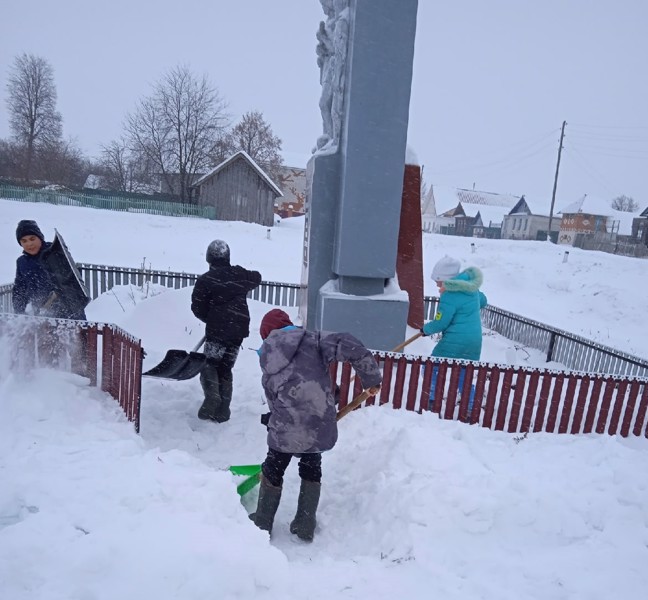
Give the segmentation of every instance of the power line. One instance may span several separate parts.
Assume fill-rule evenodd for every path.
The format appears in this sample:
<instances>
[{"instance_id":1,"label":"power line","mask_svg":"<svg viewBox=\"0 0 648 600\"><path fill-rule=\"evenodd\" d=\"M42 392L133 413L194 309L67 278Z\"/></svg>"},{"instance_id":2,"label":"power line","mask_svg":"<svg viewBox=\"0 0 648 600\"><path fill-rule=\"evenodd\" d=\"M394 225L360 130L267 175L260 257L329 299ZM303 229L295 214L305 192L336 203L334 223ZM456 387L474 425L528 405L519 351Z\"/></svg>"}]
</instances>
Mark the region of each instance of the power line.
<instances>
[{"instance_id":1,"label":"power line","mask_svg":"<svg viewBox=\"0 0 648 600\"><path fill-rule=\"evenodd\" d=\"M598 156L604 156L608 157L625 159L630 160L635 160L648 161L648 154L641 155L637 155L621 154L593 149L589 147L584 147L578 144L570 146L573 148L578 148L591 154Z\"/></svg>"},{"instance_id":2,"label":"power line","mask_svg":"<svg viewBox=\"0 0 648 600\"><path fill-rule=\"evenodd\" d=\"M566 148L567 154L573 159L575 164L581 169L591 178L596 180L612 195L615 193L607 181L602 178L595 168L590 169L588 161L585 158L575 147L571 146Z\"/></svg>"},{"instance_id":3,"label":"power line","mask_svg":"<svg viewBox=\"0 0 648 600\"><path fill-rule=\"evenodd\" d=\"M579 123L574 123L571 125L578 127L590 128L601 129L648 129L648 125L626 125L622 126L608 125L595 125Z\"/></svg>"},{"instance_id":4,"label":"power line","mask_svg":"<svg viewBox=\"0 0 648 600\"><path fill-rule=\"evenodd\" d=\"M485 162L466 163L462 161L455 161L448 164L448 168L443 168L433 171L436 173L445 173L479 169L501 164L512 160L516 160L519 153L529 149L544 141L549 137L554 135L559 130L555 129L530 142L520 142L509 145L507 148L512 148L516 146L522 146L511 154L509 153L499 158ZM456 164L462 166L454 168L450 166ZM539 151L544 150L544 146L537 150Z\"/></svg>"},{"instance_id":5,"label":"power line","mask_svg":"<svg viewBox=\"0 0 648 600\"><path fill-rule=\"evenodd\" d=\"M553 140L544 144L539 148L527 154L521 156L518 154L505 158L478 164L463 164L463 166L452 169L441 169L432 171L436 174L439 174L466 171L477 171L501 166L505 168L513 165L546 150L548 148L553 146Z\"/></svg>"},{"instance_id":6,"label":"power line","mask_svg":"<svg viewBox=\"0 0 648 600\"><path fill-rule=\"evenodd\" d=\"M575 137L598 141L612 141L625 142L648 143L648 136L636 136L613 134L599 134L583 131L576 130L570 132L570 137Z\"/></svg>"}]
</instances>

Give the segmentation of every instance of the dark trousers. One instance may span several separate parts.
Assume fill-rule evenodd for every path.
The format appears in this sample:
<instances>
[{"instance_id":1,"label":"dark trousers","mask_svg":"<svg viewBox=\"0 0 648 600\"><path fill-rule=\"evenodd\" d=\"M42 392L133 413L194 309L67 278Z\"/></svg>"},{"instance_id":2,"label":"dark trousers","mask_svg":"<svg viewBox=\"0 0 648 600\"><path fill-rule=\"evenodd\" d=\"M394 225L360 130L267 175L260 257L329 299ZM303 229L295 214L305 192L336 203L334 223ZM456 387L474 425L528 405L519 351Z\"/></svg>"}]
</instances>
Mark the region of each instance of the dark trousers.
<instances>
[{"instance_id":1,"label":"dark trousers","mask_svg":"<svg viewBox=\"0 0 648 600\"><path fill-rule=\"evenodd\" d=\"M205 348L206 362L201 372L200 379L205 398L203 405L209 418L217 420L227 420L229 416L233 385L233 377L232 370L238 356L239 346L216 341L206 341Z\"/></svg>"},{"instance_id":2,"label":"dark trousers","mask_svg":"<svg viewBox=\"0 0 648 600\"><path fill-rule=\"evenodd\" d=\"M321 453L295 454L280 452L269 448L266 458L262 465L262 472L266 479L274 486L281 486L283 482L283 477L288 466L293 456L299 457L299 475L303 480L320 483L322 475L321 466Z\"/></svg>"}]
</instances>

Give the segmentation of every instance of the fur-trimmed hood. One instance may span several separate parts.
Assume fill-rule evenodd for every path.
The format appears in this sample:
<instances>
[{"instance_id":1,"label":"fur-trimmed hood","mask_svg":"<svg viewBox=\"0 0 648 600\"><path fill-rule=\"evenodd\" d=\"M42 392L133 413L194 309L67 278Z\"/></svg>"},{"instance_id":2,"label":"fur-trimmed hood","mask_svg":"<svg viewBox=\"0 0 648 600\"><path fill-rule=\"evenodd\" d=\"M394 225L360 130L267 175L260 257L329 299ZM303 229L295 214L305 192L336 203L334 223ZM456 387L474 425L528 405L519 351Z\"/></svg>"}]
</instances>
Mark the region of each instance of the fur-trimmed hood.
<instances>
[{"instance_id":1,"label":"fur-trimmed hood","mask_svg":"<svg viewBox=\"0 0 648 600\"><path fill-rule=\"evenodd\" d=\"M479 268L473 267L469 267L453 278L445 281L444 285L446 291L451 292L473 293L479 291L480 288L483 282L483 275Z\"/></svg>"}]
</instances>

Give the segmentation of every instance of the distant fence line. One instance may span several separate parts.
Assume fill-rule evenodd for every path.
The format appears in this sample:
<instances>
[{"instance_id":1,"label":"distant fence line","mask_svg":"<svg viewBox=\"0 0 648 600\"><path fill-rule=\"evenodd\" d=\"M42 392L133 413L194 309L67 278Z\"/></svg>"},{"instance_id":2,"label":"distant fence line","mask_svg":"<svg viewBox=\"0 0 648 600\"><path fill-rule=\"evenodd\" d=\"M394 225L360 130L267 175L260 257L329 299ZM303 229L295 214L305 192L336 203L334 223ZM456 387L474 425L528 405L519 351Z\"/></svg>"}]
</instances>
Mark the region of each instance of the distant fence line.
<instances>
[{"instance_id":1,"label":"distant fence line","mask_svg":"<svg viewBox=\"0 0 648 600\"><path fill-rule=\"evenodd\" d=\"M637 377L648 377L648 360L632 355L567 332L489 305L482 310L482 321L486 327L513 341L545 353L547 362L556 361L571 370L588 373L598 373ZM137 268L120 267L79 263L78 268L93 300L116 285L134 285L140 287L149 282L171 288L178 289L194 285L198 274ZM276 306L291 307L298 306L300 285L296 284L263 281L260 286L248 294L249 298ZM11 284L0 286L0 308L6 312L11 312ZM430 321L434 316L438 302L437 297L425 296L424 301L424 319Z\"/></svg>"},{"instance_id":2,"label":"distant fence line","mask_svg":"<svg viewBox=\"0 0 648 600\"><path fill-rule=\"evenodd\" d=\"M77 266L93 300L116 285L134 285L140 287L148 282L174 289L180 289L194 285L199 275L189 273L137 268L119 267L78 263ZM260 286L248 293L249 298L258 301L283 307L298 306L300 285L275 282L263 281ZM1 295L4 286L0 290Z\"/></svg>"},{"instance_id":3,"label":"distant fence line","mask_svg":"<svg viewBox=\"0 0 648 600\"><path fill-rule=\"evenodd\" d=\"M648 246L640 240L631 237L614 234L597 234L591 235L577 234L574 243L574 247L586 250L600 251L613 254L638 258L644 258L648 257Z\"/></svg>"},{"instance_id":4,"label":"distant fence line","mask_svg":"<svg viewBox=\"0 0 648 600\"><path fill-rule=\"evenodd\" d=\"M135 213L140 213L167 216L178 216L203 218L215 220L216 216L216 211L214 207L204 207L195 205L150 199L141 199L121 196L117 194L109 195L86 194L81 192L52 190L41 188L39 189L0 184L0 198L11 200L27 202L40 202L58 205L92 208Z\"/></svg>"}]
</instances>

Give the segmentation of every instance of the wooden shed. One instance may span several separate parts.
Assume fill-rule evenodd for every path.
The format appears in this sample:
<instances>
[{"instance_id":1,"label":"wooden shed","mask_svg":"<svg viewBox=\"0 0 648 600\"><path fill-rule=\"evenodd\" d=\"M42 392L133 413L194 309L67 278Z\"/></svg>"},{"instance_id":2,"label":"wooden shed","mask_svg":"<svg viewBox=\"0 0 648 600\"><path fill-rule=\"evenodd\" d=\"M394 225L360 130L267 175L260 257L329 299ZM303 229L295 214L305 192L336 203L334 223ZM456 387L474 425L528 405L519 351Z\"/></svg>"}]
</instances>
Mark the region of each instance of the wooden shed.
<instances>
[{"instance_id":1,"label":"wooden shed","mask_svg":"<svg viewBox=\"0 0 648 600\"><path fill-rule=\"evenodd\" d=\"M274 223L274 210L275 200L283 195L280 189L249 155L244 151L238 151L197 180L194 185L197 191L197 203L202 206L214 206L217 220L250 222L272 227Z\"/></svg>"}]
</instances>

